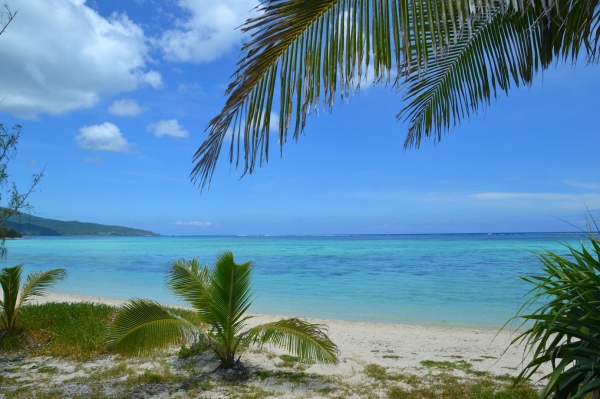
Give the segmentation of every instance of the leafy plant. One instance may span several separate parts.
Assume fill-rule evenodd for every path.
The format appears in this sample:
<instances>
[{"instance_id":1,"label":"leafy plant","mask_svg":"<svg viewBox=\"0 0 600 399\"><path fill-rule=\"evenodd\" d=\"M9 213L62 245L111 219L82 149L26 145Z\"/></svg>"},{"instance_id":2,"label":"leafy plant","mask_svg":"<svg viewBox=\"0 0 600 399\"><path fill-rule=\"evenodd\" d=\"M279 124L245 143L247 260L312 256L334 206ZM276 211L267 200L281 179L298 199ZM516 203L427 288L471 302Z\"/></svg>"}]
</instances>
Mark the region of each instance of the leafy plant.
<instances>
[{"instance_id":1,"label":"leafy plant","mask_svg":"<svg viewBox=\"0 0 600 399\"><path fill-rule=\"evenodd\" d=\"M16 265L18 266L3 268L0 274L0 283L3 293L3 298L0 302L1 311L0 318L4 332L10 333L16 330L17 320L22 307L31 297L44 295L45 291L52 285L66 277L66 271L63 269L54 269L43 272L41 271L29 274L20 292L19 291L21 281L22 265Z\"/></svg>"},{"instance_id":2,"label":"leafy plant","mask_svg":"<svg viewBox=\"0 0 600 399\"><path fill-rule=\"evenodd\" d=\"M291 318L247 328L245 323L252 317L245 314L253 300L250 287L252 267L251 262L235 264L232 252L224 252L219 255L212 269L200 265L197 259L187 262L183 260L176 261L167 279L167 284L177 296L188 302L198 313L199 319L210 328L204 329L174 314L156 302L142 299L134 299L119 309L108 329L107 340L108 345L118 351L135 354L146 353L156 348L165 348L174 343L182 343L201 340L219 356L222 368L232 368L239 364L240 357L236 358L236 354L241 345L254 344L272 344L285 349L304 361L338 364L337 347L328 337L323 327L297 318Z\"/></svg>"},{"instance_id":3,"label":"leafy plant","mask_svg":"<svg viewBox=\"0 0 600 399\"><path fill-rule=\"evenodd\" d=\"M536 254L542 265L541 274L531 274L520 278L533 286L530 299L523 305L513 320L522 318L523 324L533 321L533 325L514 339L512 343L523 342L533 358L518 376L517 382L528 379L544 364L551 364L553 370L542 378L548 382L540 397L565 398L579 398L594 391L593 398L600 398L600 240L590 233L588 245L582 243L580 249L565 243L567 255L559 255L548 251Z\"/></svg>"}]
</instances>

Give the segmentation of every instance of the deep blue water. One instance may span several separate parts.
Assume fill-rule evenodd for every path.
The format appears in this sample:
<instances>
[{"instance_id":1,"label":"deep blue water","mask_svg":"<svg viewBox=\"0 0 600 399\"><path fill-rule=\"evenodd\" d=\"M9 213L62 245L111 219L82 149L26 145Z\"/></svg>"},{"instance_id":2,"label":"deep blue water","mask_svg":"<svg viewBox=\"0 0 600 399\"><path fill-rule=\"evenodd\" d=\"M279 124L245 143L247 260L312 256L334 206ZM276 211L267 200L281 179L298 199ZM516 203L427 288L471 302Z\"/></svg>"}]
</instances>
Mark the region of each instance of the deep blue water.
<instances>
[{"instance_id":1,"label":"deep blue water","mask_svg":"<svg viewBox=\"0 0 600 399\"><path fill-rule=\"evenodd\" d=\"M176 259L197 257L204 263L211 263L220 251L231 250L238 262L253 261L255 299L250 310L256 312L354 320L395 322L399 323L498 326L504 324L518 310L528 289L516 276L537 271L539 263L530 251L539 251L543 248L564 254L561 242L577 243L582 237L574 235L541 234L374 235L353 236L135 237L46 237L10 241L8 257L1 262L6 266L22 263L27 272L61 267L68 270L68 278L54 287L56 291L84 295L124 299L139 297L175 304L180 302L165 288L164 279L171 262Z\"/></svg>"}]
</instances>

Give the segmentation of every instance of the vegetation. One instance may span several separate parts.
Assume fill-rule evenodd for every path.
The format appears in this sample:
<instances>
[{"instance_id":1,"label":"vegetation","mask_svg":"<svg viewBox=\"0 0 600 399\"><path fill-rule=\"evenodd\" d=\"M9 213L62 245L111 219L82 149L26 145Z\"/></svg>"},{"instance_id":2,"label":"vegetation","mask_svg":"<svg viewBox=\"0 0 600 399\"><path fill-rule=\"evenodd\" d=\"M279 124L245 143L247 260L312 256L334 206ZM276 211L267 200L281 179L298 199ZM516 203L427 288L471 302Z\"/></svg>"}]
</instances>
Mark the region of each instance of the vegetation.
<instances>
[{"instance_id":1,"label":"vegetation","mask_svg":"<svg viewBox=\"0 0 600 399\"><path fill-rule=\"evenodd\" d=\"M93 223L89 223L74 221L62 221L38 217L28 214L19 212L14 214L7 220L6 224L24 235L33 236L157 236L159 234L149 231L118 226L112 226Z\"/></svg>"},{"instance_id":2,"label":"vegetation","mask_svg":"<svg viewBox=\"0 0 600 399\"><path fill-rule=\"evenodd\" d=\"M38 296L43 295L47 288L66 277L66 271L63 269L54 269L43 272L30 273L20 291L21 279L22 265L16 265L18 266L3 268L0 274L0 286L3 292L3 298L0 302L0 317L4 334L10 334L15 332L20 311L23 305L34 296Z\"/></svg>"},{"instance_id":3,"label":"vegetation","mask_svg":"<svg viewBox=\"0 0 600 399\"><path fill-rule=\"evenodd\" d=\"M226 137L230 137L229 160L237 166L241 157L244 175L269 160L271 112L279 113L278 141L283 147L291 127L295 141L300 137L310 111L323 107L326 113L332 110L337 93L344 99L359 89L370 68L375 82L392 85L404 94L404 107L397 116L410 122L404 148L419 147L422 138L433 137L437 142L443 133L486 106L501 92L508 93L511 86L530 85L536 73L559 59L575 62L581 54L589 62L597 62L600 39L598 0L535 0L530 2L495 0L474 1L444 0L403 1L393 0L275 0L263 3L257 18L248 20L241 28L252 37L243 47L241 60L226 93L228 97L223 109L206 127L210 134L194 155L195 166L191 174L193 182L203 187L210 181Z\"/></svg>"},{"instance_id":4,"label":"vegetation","mask_svg":"<svg viewBox=\"0 0 600 399\"><path fill-rule=\"evenodd\" d=\"M0 228L0 237L5 238L19 238L23 237L21 233L13 229L8 227L9 228Z\"/></svg>"},{"instance_id":5,"label":"vegetation","mask_svg":"<svg viewBox=\"0 0 600 399\"><path fill-rule=\"evenodd\" d=\"M524 342L533 356L519 376L519 382L528 379L544 364L552 364L552 372L544 376L547 384L540 397L567 398L579 398L594 391L594 399L600 397L600 240L591 234L587 245L582 243L580 248L565 244L568 254L563 256L548 251L536 254L543 266L540 273L521 277L524 281L532 285L531 297L521 309L515 319L523 319L523 324L533 321L533 325L517 337L513 342Z\"/></svg>"},{"instance_id":6,"label":"vegetation","mask_svg":"<svg viewBox=\"0 0 600 399\"><path fill-rule=\"evenodd\" d=\"M212 373L215 357L197 347L183 359L173 356L174 351L154 353L149 357L125 357L112 355L104 344L105 327L116 309L112 306L90 303L47 303L40 305L25 305L21 311L20 324L27 331L27 335L13 335L0 338L0 390L8 399L47 398L106 398L158 396L256 398L268 398L280 396L282 387L305 397L315 396L336 399L351 397L390 399L405 398L418 399L533 399L538 397L539 391L527 383L511 388L514 377L493 375L474 370L474 366L462 359L451 361L424 360L422 366L411 370L391 369L377 364L359 365L348 359L353 371L340 376L326 376L305 368L296 356L279 355L263 350L265 366L248 368L244 374L231 374L225 371ZM201 322L197 311L169 307L169 311L197 325ZM302 395L300 389L306 389Z\"/></svg>"},{"instance_id":7,"label":"vegetation","mask_svg":"<svg viewBox=\"0 0 600 399\"><path fill-rule=\"evenodd\" d=\"M113 306L89 303L48 303L41 305L25 305L21 311L20 325L28 331L27 338L21 335L0 337L0 390L7 399L48 398L106 398L158 396L256 398L280 397L282 386L304 397L318 396L334 399L352 397L390 399L402 398L423 399L534 399L540 393L527 383L511 389L512 377L474 374L468 373L466 378L454 373L472 369L463 359L454 362L424 360L425 366L410 371L386 368L378 364L352 365L357 370L341 376L327 376L299 367L299 360L296 356L278 355L263 350L266 359L272 359L271 367L250 368L243 374L231 374L224 371L212 373L214 357L200 351L184 359L172 356L173 352L155 353L150 357L124 357L111 355L104 344L105 327L115 310ZM195 324L199 323L198 312L189 310L169 308L169 310ZM300 388L307 390L301 395Z\"/></svg>"},{"instance_id":8,"label":"vegetation","mask_svg":"<svg viewBox=\"0 0 600 399\"><path fill-rule=\"evenodd\" d=\"M176 342L204 341L217 355L221 361L221 368L232 368L238 366L240 358L235 356L241 346L253 343L261 345L272 344L283 348L294 354L303 361L337 364L337 346L330 341L322 327L297 318L287 319L260 325L246 329L246 322L252 317L245 314L251 303L251 263L235 264L232 252L225 252L219 255L213 269L200 265L197 259L187 262L180 260L175 262L167 282L173 292L197 310L200 321L208 326L208 330L204 330L197 325L174 314L156 302L145 300L133 300L120 309L109 327L108 344L116 350L126 353L147 353L156 348L165 348Z\"/></svg>"},{"instance_id":9,"label":"vegetation","mask_svg":"<svg viewBox=\"0 0 600 399\"><path fill-rule=\"evenodd\" d=\"M38 305L24 305L20 313L19 326L28 334L8 335L0 339L0 353L22 353L32 356L49 356L65 358L76 360L90 360L108 353L105 342L106 327L115 311L115 307L103 304L87 303L61 303L52 302ZM195 312L183 309L170 309L170 311L192 322L198 322Z\"/></svg>"}]
</instances>

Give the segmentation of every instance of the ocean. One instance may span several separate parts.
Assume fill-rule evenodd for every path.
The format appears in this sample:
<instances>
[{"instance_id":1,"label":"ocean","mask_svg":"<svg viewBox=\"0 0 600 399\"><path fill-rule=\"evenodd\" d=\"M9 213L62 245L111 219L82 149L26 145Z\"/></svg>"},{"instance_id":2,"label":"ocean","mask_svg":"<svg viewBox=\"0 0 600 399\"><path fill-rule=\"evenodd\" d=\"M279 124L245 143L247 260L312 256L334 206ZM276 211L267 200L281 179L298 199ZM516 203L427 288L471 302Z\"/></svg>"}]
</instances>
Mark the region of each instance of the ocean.
<instances>
[{"instance_id":1,"label":"ocean","mask_svg":"<svg viewBox=\"0 0 600 399\"><path fill-rule=\"evenodd\" d=\"M169 304L183 304L165 287L165 277L174 259L198 257L202 263L211 264L220 251L232 251L238 263L252 261L254 266L253 282L254 298L250 311L295 316L426 325L475 326L497 328L513 317L523 302L529 288L518 279L519 275L535 273L541 265L532 253L544 249L565 253L562 243L578 244L583 236L551 233L525 234L508 234L370 235L327 236L207 236L185 237L36 237L7 241L8 255L1 262L3 267L22 264L26 273L54 268L65 268L68 273L67 279L57 284L52 290L73 294L121 299L146 298Z\"/></svg>"}]
</instances>

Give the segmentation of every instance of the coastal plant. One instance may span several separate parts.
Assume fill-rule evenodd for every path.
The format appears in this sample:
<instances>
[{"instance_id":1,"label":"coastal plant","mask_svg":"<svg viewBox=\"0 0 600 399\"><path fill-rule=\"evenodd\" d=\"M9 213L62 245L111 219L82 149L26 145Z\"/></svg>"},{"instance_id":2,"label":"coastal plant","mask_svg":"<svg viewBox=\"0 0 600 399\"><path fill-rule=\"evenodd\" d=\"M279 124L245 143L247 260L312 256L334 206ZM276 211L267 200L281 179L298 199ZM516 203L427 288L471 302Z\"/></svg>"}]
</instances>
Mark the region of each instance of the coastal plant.
<instances>
[{"instance_id":1,"label":"coastal plant","mask_svg":"<svg viewBox=\"0 0 600 399\"><path fill-rule=\"evenodd\" d=\"M30 273L22 287L20 287L21 282L22 265L4 268L0 272L0 283L3 293L3 297L0 301L0 318L3 330L2 335L16 331L18 317L24 304L34 296L42 296L49 287L66 277L66 271L63 269L54 269L43 272L42 271Z\"/></svg>"},{"instance_id":2,"label":"coastal plant","mask_svg":"<svg viewBox=\"0 0 600 399\"><path fill-rule=\"evenodd\" d=\"M595 399L600 399L600 240L590 233L586 242L576 246L565 243L566 255L561 255L548 251L535 254L542 264L541 272L520 277L521 279L532 286L528 299L513 320L520 319L523 324L534 322L526 330L515 338L512 343L525 343L526 351L532 354L532 359L518 376L517 383L529 379L545 364L551 365L552 371L542 377L547 382L539 398L580 398L590 394Z\"/></svg>"},{"instance_id":3,"label":"coastal plant","mask_svg":"<svg viewBox=\"0 0 600 399\"><path fill-rule=\"evenodd\" d=\"M158 348L166 348L175 343L189 343L202 341L215 352L221 361L221 368L231 369L239 365L240 357L236 355L242 346L256 344L260 346L271 344L285 349L303 361L338 364L338 348L329 338L323 326L309 323L303 319L291 318L247 328L246 323L253 317L245 314L252 303L251 282L252 263L235 264L232 252L223 252L218 257L213 267L201 266L197 259L187 262L183 259L175 262L167 278L167 284L173 293L188 303L197 311L200 321L208 327L199 326L176 315L158 303L145 299L134 299L122 306L116 313L108 328L107 344L116 351L132 354L142 354Z\"/></svg>"}]
</instances>

